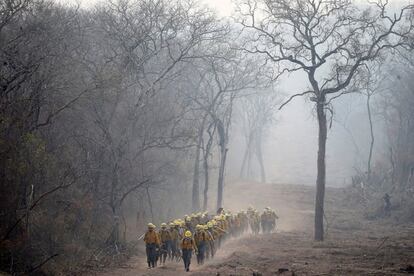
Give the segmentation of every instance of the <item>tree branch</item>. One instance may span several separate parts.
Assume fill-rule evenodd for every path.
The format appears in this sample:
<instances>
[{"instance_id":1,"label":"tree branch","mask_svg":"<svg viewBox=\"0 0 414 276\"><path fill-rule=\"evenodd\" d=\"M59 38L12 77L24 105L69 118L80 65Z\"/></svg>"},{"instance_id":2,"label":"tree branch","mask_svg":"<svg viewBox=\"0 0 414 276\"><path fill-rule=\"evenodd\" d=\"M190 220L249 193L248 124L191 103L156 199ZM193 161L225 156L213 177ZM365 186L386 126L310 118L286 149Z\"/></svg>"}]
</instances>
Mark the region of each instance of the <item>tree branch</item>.
<instances>
[{"instance_id":1,"label":"tree branch","mask_svg":"<svg viewBox=\"0 0 414 276\"><path fill-rule=\"evenodd\" d=\"M286 102L282 103L283 104L279 107L279 111L280 110L286 105L291 102L294 98L303 96L305 95L314 93L314 91L304 91L306 92L296 94L291 96Z\"/></svg>"}]
</instances>

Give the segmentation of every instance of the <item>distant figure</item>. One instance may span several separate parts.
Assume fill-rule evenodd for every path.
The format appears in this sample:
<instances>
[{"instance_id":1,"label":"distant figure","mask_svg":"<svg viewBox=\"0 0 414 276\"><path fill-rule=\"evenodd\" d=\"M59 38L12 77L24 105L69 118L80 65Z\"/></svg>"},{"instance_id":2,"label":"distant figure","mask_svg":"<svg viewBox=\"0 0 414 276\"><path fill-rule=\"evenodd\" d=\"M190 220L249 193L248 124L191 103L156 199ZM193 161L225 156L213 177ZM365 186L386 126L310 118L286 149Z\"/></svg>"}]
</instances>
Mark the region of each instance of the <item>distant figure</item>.
<instances>
[{"instance_id":1,"label":"distant figure","mask_svg":"<svg viewBox=\"0 0 414 276\"><path fill-rule=\"evenodd\" d=\"M275 231L276 227L276 221L278 218L278 217L275 212L270 207L266 207L264 210L264 211L260 218L261 218L261 222L262 232L265 233L271 233Z\"/></svg>"},{"instance_id":2,"label":"distant figure","mask_svg":"<svg viewBox=\"0 0 414 276\"><path fill-rule=\"evenodd\" d=\"M383 198L384 202L384 214L385 216L389 216L391 208L391 203L390 198L391 198L389 194L387 193L386 193Z\"/></svg>"},{"instance_id":3,"label":"distant figure","mask_svg":"<svg viewBox=\"0 0 414 276\"><path fill-rule=\"evenodd\" d=\"M260 231L260 229L261 219L259 214L258 211L251 206L249 206L247 210L247 215L249 224L251 229L254 234L258 234Z\"/></svg>"}]
</instances>

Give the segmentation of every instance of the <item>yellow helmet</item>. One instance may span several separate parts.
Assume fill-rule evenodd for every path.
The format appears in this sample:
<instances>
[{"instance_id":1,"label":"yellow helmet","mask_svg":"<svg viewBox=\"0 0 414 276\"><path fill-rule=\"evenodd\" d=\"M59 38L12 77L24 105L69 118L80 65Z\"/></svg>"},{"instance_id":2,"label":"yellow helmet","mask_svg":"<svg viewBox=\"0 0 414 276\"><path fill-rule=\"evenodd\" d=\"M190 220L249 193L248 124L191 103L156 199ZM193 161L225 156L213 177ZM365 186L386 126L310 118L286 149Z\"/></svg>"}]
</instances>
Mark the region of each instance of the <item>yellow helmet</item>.
<instances>
[{"instance_id":1,"label":"yellow helmet","mask_svg":"<svg viewBox=\"0 0 414 276\"><path fill-rule=\"evenodd\" d=\"M205 229L202 227L204 226L199 224L197 225L196 226L196 230L200 230Z\"/></svg>"},{"instance_id":2,"label":"yellow helmet","mask_svg":"<svg viewBox=\"0 0 414 276\"><path fill-rule=\"evenodd\" d=\"M208 228L208 225L204 225L203 228L203 230L208 230L209 226Z\"/></svg>"},{"instance_id":3,"label":"yellow helmet","mask_svg":"<svg viewBox=\"0 0 414 276\"><path fill-rule=\"evenodd\" d=\"M182 223L178 220L175 220L174 223L175 226L180 226L181 224Z\"/></svg>"},{"instance_id":4,"label":"yellow helmet","mask_svg":"<svg viewBox=\"0 0 414 276\"><path fill-rule=\"evenodd\" d=\"M191 232L187 230L185 233L185 237L189 238L190 236L191 238L192 234Z\"/></svg>"},{"instance_id":5,"label":"yellow helmet","mask_svg":"<svg viewBox=\"0 0 414 276\"><path fill-rule=\"evenodd\" d=\"M208 222L207 224L207 228L212 228L213 227L213 223L212 222Z\"/></svg>"},{"instance_id":6,"label":"yellow helmet","mask_svg":"<svg viewBox=\"0 0 414 276\"><path fill-rule=\"evenodd\" d=\"M151 222L150 224L149 222L148 227L149 229L153 229L157 227L153 224Z\"/></svg>"},{"instance_id":7,"label":"yellow helmet","mask_svg":"<svg viewBox=\"0 0 414 276\"><path fill-rule=\"evenodd\" d=\"M170 222L169 225L170 227L174 227L175 225L175 223L174 222Z\"/></svg>"},{"instance_id":8,"label":"yellow helmet","mask_svg":"<svg viewBox=\"0 0 414 276\"><path fill-rule=\"evenodd\" d=\"M161 226L163 228L167 227L167 224L166 223L162 223Z\"/></svg>"}]
</instances>

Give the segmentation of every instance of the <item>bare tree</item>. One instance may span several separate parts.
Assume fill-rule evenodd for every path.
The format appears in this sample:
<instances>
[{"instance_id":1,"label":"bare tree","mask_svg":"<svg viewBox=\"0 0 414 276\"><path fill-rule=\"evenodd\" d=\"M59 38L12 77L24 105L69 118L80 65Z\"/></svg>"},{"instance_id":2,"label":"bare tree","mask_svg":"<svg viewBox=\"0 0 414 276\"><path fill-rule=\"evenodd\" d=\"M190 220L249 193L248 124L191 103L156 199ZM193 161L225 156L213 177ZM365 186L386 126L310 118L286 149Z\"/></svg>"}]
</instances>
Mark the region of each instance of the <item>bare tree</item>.
<instances>
[{"instance_id":1,"label":"bare tree","mask_svg":"<svg viewBox=\"0 0 414 276\"><path fill-rule=\"evenodd\" d=\"M246 146L240 173L240 177L251 177L252 168L251 167L252 158L255 156L259 166L261 183L266 183L266 177L262 149L267 129L270 123L274 122L274 115L276 110L276 106L279 100L279 95L270 90L268 91L265 90L250 94L241 100L241 113L243 124L244 137L246 142Z\"/></svg>"},{"instance_id":2,"label":"bare tree","mask_svg":"<svg viewBox=\"0 0 414 276\"><path fill-rule=\"evenodd\" d=\"M379 58L390 50L408 46L407 36L412 32L412 6L406 6L401 9L398 14L389 15L387 9L388 1L370 1L367 7L359 6L350 0L341 1L307 0L299 0L294 2L286 0L249 0L242 1L238 12L240 16L239 21L243 28L247 38L243 48L246 52L263 56L268 61L278 67L280 73L302 71L307 75L309 90L291 96L281 107L287 104L296 97L308 95L315 104L319 130L315 211L315 240L324 240L324 227L323 222L326 173L325 155L328 126L327 121L327 113L332 111L331 102L345 93L350 93L351 88L358 85L356 77L360 72L364 65Z\"/></svg>"},{"instance_id":3,"label":"bare tree","mask_svg":"<svg viewBox=\"0 0 414 276\"><path fill-rule=\"evenodd\" d=\"M389 85L380 90L378 94L380 110L380 113L384 120L385 124L385 130L388 138L389 156L388 156L391 169L390 175L391 181L391 185L390 190L400 194L402 200L411 197L414 191L412 179L414 164L414 149L411 141L414 136L413 117L414 113L413 104L414 99L412 91L413 83L412 79L413 65L411 58L404 62L399 59L397 63L391 68L386 73Z\"/></svg>"},{"instance_id":4,"label":"bare tree","mask_svg":"<svg viewBox=\"0 0 414 276\"><path fill-rule=\"evenodd\" d=\"M203 151L203 161L205 185L204 194L204 200L203 207L208 205L208 188L209 184L208 173L209 169L208 164L208 158L211 153L211 149L213 140L211 136L211 131L216 132L219 141L220 149L220 162L225 168L226 136L226 132L223 123L224 120L228 121L226 110L229 110L232 100L234 92L226 89L220 89L217 69L217 59L215 57L203 60L197 66L199 74L199 78L193 78L189 82L196 80L195 89L198 93L188 95L191 100L196 104L197 110L201 109L202 117L198 132L195 159L193 181L192 198L193 204L192 206L194 211L199 210L195 207L200 206L199 201L199 179L200 157L201 151ZM224 182L224 169L219 171L219 181ZM209 136L208 142L202 147L206 130Z\"/></svg>"},{"instance_id":5,"label":"bare tree","mask_svg":"<svg viewBox=\"0 0 414 276\"><path fill-rule=\"evenodd\" d=\"M214 138L216 130L216 126L215 126L214 122L212 122L207 129L208 138L207 139L207 143L204 138L203 141L203 160L204 180L203 201L203 210L207 210L208 206L208 194L210 182L209 173L210 168L209 161L211 153L213 146Z\"/></svg>"},{"instance_id":6,"label":"bare tree","mask_svg":"<svg viewBox=\"0 0 414 276\"><path fill-rule=\"evenodd\" d=\"M0 120L0 183L2 190L9 190L11 195L1 194L1 250L7 254L8 261L1 264L0 270L23 274L40 267L31 264L52 258L70 258L74 263L79 262L79 254L70 254L66 251L56 257L56 250L68 243L77 244L77 249L96 259L95 250L120 256L119 252L125 249L128 218L131 201L146 214L152 214L140 220L166 218L171 210L181 212L187 207L184 201L177 200L177 194L184 197L191 173L189 169L189 150L194 147L195 127L187 122L199 120L189 110L194 107L184 99L180 85L184 83L190 62L215 54L208 46L222 36L223 24L219 23L212 12L192 1L110 1L98 5L92 10L56 5L50 1L32 1L6 0L0 4ZM136 204L137 197L149 204Z\"/></svg>"},{"instance_id":7,"label":"bare tree","mask_svg":"<svg viewBox=\"0 0 414 276\"><path fill-rule=\"evenodd\" d=\"M370 140L369 151L367 161L367 181L369 184L370 180L372 171L372 160L375 141L374 127L372 105L372 98L376 94L381 92L381 88L384 84L383 79L384 75L382 72L382 66L379 64L374 64L370 67L366 67L365 73L361 73L362 78L361 82L363 82L362 92L366 97L366 108L368 116L368 120L370 133Z\"/></svg>"}]
</instances>

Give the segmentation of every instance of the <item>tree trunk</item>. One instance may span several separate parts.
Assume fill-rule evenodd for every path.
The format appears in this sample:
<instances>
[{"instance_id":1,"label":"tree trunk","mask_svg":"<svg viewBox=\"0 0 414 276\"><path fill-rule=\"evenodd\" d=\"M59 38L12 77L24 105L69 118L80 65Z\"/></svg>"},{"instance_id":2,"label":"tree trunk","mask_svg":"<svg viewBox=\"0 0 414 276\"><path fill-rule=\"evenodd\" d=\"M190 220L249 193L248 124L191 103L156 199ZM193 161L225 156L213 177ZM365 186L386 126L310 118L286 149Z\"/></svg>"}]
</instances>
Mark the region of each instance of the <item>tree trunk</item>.
<instances>
[{"instance_id":1,"label":"tree trunk","mask_svg":"<svg viewBox=\"0 0 414 276\"><path fill-rule=\"evenodd\" d=\"M219 146L220 144L220 164L219 168L218 185L218 189L217 204L216 209L222 208L223 202L224 179L224 175L226 158L227 154L226 141L226 137L224 127L222 122L218 120L217 127L217 128L220 139Z\"/></svg>"},{"instance_id":2,"label":"tree trunk","mask_svg":"<svg viewBox=\"0 0 414 276\"><path fill-rule=\"evenodd\" d=\"M247 144L243 158L242 164L241 166L240 173L239 177L242 179L244 178L246 174L245 173L246 166L248 155L249 146Z\"/></svg>"},{"instance_id":3,"label":"tree trunk","mask_svg":"<svg viewBox=\"0 0 414 276\"><path fill-rule=\"evenodd\" d=\"M251 158L251 153L250 155L251 150L252 136L251 132L246 139L247 139L246 143L246 147L244 155L240 172L240 178L248 178L248 173L245 173L251 168L249 168L250 166L248 165L250 161L249 161ZM246 164L248 167L248 169L246 171Z\"/></svg>"},{"instance_id":4,"label":"tree trunk","mask_svg":"<svg viewBox=\"0 0 414 276\"><path fill-rule=\"evenodd\" d=\"M115 250L118 250L119 238L119 221L118 210L119 206L118 205L117 190L119 182L118 172L119 168L118 163L115 163L113 171L112 179L111 184L111 193L110 204L112 212L113 226L113 228L111 236L111 242L114 244Z\"/></svg>"},{"instance_id":5,"label":"tree trunk","mask_svg":"<svg viewBox=\"0 0 414 276\"><path fill-rule=\"evenodd\" d=\"M208 127L207 132L209 136L208 140L205 146L205 150L203 152L203 156L204 176L204 181L205 179L204 186L204 195L203 206L203 210L206 211L208 206L208 200L209 180L209 165L208 161L213 143L214 135L216 129L216 125L213 123Z\"/></svg>"},{"instance_id":6,"label":"tree trunk","mask_svg":"<svg viewBox=\"0 0 414 276\"><path fill-rule=\"evenodd\" d=\"M203 139L204 127L206 117L204 117L198 133L198 140L196 148L195 160L194 167L193 177L192 198L192 211L195 212L199 210L200 208L200 191L199 182L200 160L200 155L201 147Z\"/></svg>"},{"instance_id":7,"label":"tree trunk","mask_svg":"<svg viewBox=\"0 0 414 276\"><path fill-rule=\"evenodd\" d=\"M327 123L325 111L325 96L322 97L317 104L317 116L319 128L319 132L318 143L319 147L318 149L317 172L316 190L315 213L315 240L320 241L324 241L324 199L325 193L326 171L325 157L326 153L327 127Z\"/></svg>"},{"instance_id":8,"label":"tree trunk","mask_svg":"<svg viewBox=\"0 0 414 276\"><path fill-rule=\"evenodd\" d=\"M216 209L222 208L223 206L223 201L224 181L224 177L225 165L227 153L227 149L224 147L222 148L221 149L221 157L219 170L218 187L217 207Z\"/></svg>"},{"instance_id":9,"label":"tree trunk","mask_svg":"<svg viewBox=\"0 0 414 276\"><path fill-rule=\"evenodd\" d=\"M367 179L368 183L370 181L371 173L371 164L372 160L373 150L375 139L373 130L373 126L371 110L370 102L371 94L370 95L368 91L367 100L367 109L369 122L370 128L370 139L371 137L369 154L367 166Z\"/></svg>"},{"instance_id":10,"label":"tree trunk","mask_svg":"<svg viewBox=\"0 0 414 276\"><path fill-rule=\"evenodd\" d=\"M262 145L262 137L261 133L256 135L256 154L258 161L260 169L261 181L262 183L266 183L266 178L264 164L263 160Z\"/></svg>"},{"instance_id":11,"label":"tree trunk","mask_svg":"<svg viewBox=\"0 0 414 276\"><path fill-rule=\"evenodd\" d=\"M249 147L247 161L246 173L245 174L247 179L249 180L254 179L254 173L252 167L252 151L251 147Z\"/></svg>"},{"instance_id":12,"label":"tree trunk","mask_svg":"<svg viewBox=\"0 0 414 276\"><path fill-rule=\"evenodd\" d=\"M151 215L151 220L154 221L154 217L153 208L151 196L149 190L148 186L147 188L146 186L146 190L148 202Z\"/></svg>"},{"instance_id":13,"label":"tree trunk","mask_svg":"<svg viewBox=\"0 0 414 276\"><path fill-rule=\"evenodd\" d=\"M208 154L207 152L204 156L204 160L203 164L204 168L204 181L205 179L204 191L203 206L203 210L205 211L207 210L208 200L209 181L209 171L208 158Z\"/></svg>"}]
</instances>

